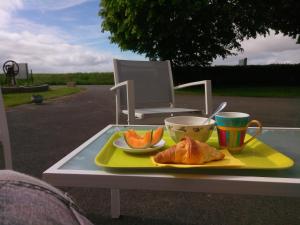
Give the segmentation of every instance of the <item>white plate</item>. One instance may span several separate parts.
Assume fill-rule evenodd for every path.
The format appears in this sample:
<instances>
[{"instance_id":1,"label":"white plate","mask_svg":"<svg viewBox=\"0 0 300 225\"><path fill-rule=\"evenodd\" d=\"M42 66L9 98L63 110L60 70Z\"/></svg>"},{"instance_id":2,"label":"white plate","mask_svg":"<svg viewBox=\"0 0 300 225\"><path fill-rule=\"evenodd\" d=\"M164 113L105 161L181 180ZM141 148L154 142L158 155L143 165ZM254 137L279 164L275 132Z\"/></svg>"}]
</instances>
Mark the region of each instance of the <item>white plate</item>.
<instances>
[{"instance_id":1,"label":"white plate","mask_svg":"<svg viewBox=\"0 0 300 225\"><path fill-rule=\"evenodd\" d=\"M113 145L116 147L121 149L126 152L138 154L145 153L147 153L155 151L161 148L165 145L165 141L162 139L155 145L149 148L139 149L134 149L129 147L125 141L123 137L121 137L119 138L113 142Z\"/></svg>"}]
</instances>

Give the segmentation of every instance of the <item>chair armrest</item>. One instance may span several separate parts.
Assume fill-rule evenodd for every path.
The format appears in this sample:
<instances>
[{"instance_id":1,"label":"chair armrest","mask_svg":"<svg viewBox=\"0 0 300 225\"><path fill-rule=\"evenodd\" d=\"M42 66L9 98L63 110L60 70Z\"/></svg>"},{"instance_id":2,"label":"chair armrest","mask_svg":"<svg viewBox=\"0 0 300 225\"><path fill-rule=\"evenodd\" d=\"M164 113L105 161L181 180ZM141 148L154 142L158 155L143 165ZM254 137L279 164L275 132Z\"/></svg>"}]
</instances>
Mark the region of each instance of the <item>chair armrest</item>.
<instances>
[{"instance_id":1,"label":"chair armrest","mask_svg":"<svg viewBox=\"0 0 300 225\"><path fill-rule=\"evenodd\" d=\"M207 81L208 80L202 80L204 81L199 81L187 83L180 85L174 87L174 90L176 90L188 87L202 85L206 85Z\"/></svg>"},{"instance_id":2,"label":"chair armrest","mask_svg":"<svg viewBox=\"0 0 300 225\"><path fill-rule=\"evenodd\" d=\"M192 82L180 85L174 87L174 90L176 90L184 88L193 86L204 85L205 89L205 111L206 115L210 115L212 112L212 95L211 84L211 80L202 80L204 81L200 81Z\"/></svg>"},{"instance_id":3,"label":"chair armrest","mask_svg":"<svg viewBox=\"0 0 300 225\"><path fill-rule=\"evenodd\" d=\"M132 80L127 80L117 84L111 88L109 89L112 91L118 91L119 89L120 88L124 86L126 87L127 108L128 112L128 124L133 124L135 119L135 104L134 85L134 81ZM116 97L116 103L117 107L116 108L117 110L116 114L121 113L119 112L120 106L120 102L119 97ZM118 95L118 93L115 94ZM117 115L116 115L117 117L119 116Z\"/></svg>"},{"instance_id":4,"label":"chair armrest","mask_svg":"<svg viewBox=\"0 0 300 225\"><path fill-rule=\"evenodd\" d=\"M114 91L124 86L126 86L126 90L127 89L128 83L128 81L124 81L122 82L117 84L110 88L110 91Z\"/></svg>"}]
</instances>

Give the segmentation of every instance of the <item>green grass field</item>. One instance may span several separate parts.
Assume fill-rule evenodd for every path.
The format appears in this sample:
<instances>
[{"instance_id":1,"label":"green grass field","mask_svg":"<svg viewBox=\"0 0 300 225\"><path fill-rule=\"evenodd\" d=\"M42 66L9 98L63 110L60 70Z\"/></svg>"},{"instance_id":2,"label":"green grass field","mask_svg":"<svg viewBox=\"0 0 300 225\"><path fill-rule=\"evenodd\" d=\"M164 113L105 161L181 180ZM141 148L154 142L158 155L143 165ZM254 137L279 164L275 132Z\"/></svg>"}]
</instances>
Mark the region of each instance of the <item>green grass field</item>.
<instances>
[{"instance_id":1,"label":"green grass field","mask_svg":"<svg viewBox=\"0 0 300 225\"><path fill-rule=\"evenodd\" d=\"M33 75L33 79L28 81L24 80L17 80L17 84L19 85L34 84L44 84L46 83L50 85L64 85L68 82L72 81L77 83L79 85L106 85L113 84L114 82L113 75L112 71L107 73L73 73L51 74L35 74ZM4 76L0 76L0 84L4 84Z\"/></svg>"},{"instance_id":2,"label":"green grass field","mask_svg":"<svg viewBox=\"0 0 300 225\"><path fill-rule=\"evenodd\" d=\"M109 85L114 83L113 74L114 73L71 73L69 74L38 74L34 75L33 80L34 83L39 84L46 83L50 85L65 85L67 82L72 81L76 82L79 85Z\"/></svg>"},{"instance_id":3,"label":"green grass field","mask_svg":"<svg viewBox=\"0 0 300 225\"><path fill-rule=\"evenodd\" d=\"M45 101L46 100L53 99L59 97L74 94L79 92L84 89L76 87L75 87L61 87L57 88L52 88L48 91L44 92L24 93L19 93L5 94L3 95L5 107L11 107L23 104L31 103L31 97L33 94L36 95L42 95Z\"/></svg>"},{"instance_id":4,"label":"green grass field","mask_svg":"<svg viewBox=\"0 0 300 225\"><path fill-rule=\"evenodd\" d=\"M114 83L113 72L108 72L106 73L79 73L57 74L33 74L33 81L27 81L17 80L19 85L30 83L28 84L44 84L46 83L50 85L64 85L70 81L76 82L77 85L113 85ZM213 85L213 95L222 96L231 96L254 97L300 97L300 86L257 86L253 85L243 86L235 86L227 87L229 86L218 87ZM176 91L176 93L183 94L199 94L203 93L203 89L199 87L193 87ZM3 83L3 75L2 78L0 76L0 83Z\"/></svg>"}]
</instances>

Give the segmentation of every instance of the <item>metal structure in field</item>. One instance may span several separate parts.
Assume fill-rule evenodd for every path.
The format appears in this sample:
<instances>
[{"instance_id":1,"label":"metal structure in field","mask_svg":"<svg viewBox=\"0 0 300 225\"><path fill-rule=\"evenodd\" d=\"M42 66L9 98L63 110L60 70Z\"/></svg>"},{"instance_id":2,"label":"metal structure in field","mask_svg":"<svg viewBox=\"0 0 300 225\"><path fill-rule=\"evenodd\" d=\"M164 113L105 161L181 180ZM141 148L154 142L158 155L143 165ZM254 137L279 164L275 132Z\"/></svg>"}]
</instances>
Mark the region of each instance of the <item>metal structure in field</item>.
<instances>
[{"instance_id":1,"label":"metal structure in field","mask_svg":"<svg viewBox=\"0 0 300 225\"><path fill-rule=\"evenodd\" d=\"M16 62L12 60L7 60L3 65L3 70L5 77L5 84L9 86L16 86L16 78L15 78L19 73L19 66Z\"/></svg>"},{"instance_id":2,"label":"metal structure in field","mask_svg":"<svg viewBox=\"0 0 300 225\"><path fill-rule=\"evenodd\" d=\"M5 79L4 84L8 86L17 86L17 84L16 79L23 80L32 80L32 73L29 73L28 64L26 63L16 63L16 62L12 60L7 60L3 65L3 69L2 67L5 77Z\"/></svg>"},{"instance_id":3,"label":"metal structure in field","mask_svg":"<svg viewBox=\"0 0 300 225\"><path fill-rule=\"evenodd\" d=\"M28 80L30 79L29 69L28 68L28 64L26 63L18 63L19 67L19 73L17 77L16 77L17 79Z\"/></svg>"}]
</instances>

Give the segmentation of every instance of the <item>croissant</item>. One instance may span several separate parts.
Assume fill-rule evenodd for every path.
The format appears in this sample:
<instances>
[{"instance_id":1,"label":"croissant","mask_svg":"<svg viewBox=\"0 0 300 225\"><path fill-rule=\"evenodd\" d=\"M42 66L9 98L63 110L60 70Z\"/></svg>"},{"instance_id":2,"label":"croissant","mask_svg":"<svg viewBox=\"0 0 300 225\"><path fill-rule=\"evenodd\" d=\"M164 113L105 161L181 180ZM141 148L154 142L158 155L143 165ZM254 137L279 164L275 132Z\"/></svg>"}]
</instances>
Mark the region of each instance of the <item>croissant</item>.
<instances>
[{"instance_id":1,"label":"croissant","mask_svg":"<svg viewBox=\"0 0 300 225\"><path fill-rule=\"evenodd\" d=\"M170 148L158 153L154 157L154 161L158 163L166 163L183 164L187 164L194 165L203 164L207 162L218 160L222 160L225 156L222 152L220 152L214 148L205 143L200 142L192 139L188 137L185 137L178 143Z\"/></svg>"}]
</instances>

